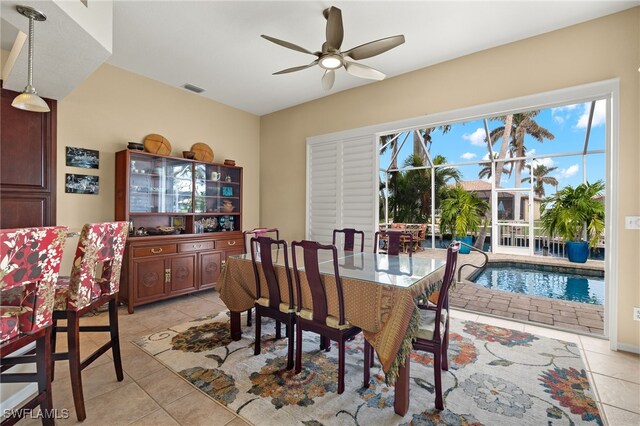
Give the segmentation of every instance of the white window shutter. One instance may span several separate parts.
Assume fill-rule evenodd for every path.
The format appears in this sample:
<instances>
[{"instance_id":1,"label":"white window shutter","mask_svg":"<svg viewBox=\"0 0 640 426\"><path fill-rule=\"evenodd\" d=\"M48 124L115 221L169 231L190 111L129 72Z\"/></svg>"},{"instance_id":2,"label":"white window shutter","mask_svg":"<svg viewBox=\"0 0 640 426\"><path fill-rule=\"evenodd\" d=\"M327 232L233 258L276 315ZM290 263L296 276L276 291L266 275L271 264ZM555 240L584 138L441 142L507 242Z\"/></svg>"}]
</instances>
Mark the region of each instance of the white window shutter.
<instances>
[{"instance_id":1,"label":"white window shutter","mask_svg":"<svg viewBox=\"0 0 640 426\"><path fill-rule=\"evenodd\" d=\"M342 228L353 228L365 231L365 251L372 251L373 233L377 228L376 224L378 207L378 180L376 171L377 163L377 153L374 135L365 135L360 137L338 140L308 141L307 155L307 238L324 243L331 243L333 229ZM342 246L342 238L339 238L335 245Z\"/></svg>"}]
</instances>

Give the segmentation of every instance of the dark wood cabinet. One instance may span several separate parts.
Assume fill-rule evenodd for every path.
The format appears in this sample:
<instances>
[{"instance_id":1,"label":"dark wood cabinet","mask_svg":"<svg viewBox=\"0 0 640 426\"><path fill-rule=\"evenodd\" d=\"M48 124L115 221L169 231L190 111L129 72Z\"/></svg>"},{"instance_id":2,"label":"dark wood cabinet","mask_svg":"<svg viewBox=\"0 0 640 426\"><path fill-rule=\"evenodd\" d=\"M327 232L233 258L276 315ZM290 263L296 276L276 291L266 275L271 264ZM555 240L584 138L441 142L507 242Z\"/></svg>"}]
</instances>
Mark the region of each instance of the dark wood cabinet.
<instances>
[{"instance_id":1,"label":"dark wood cabinet","mask_svg":"<svg viewBox=\"0 0 640 426\"><path fill-rule=\"evenodd\" d=\"M12 101L20 93L2 89L0 107L0 205L0 228L15 228L37 226L51 226L56 224L56 134L57 104L55 100L45 99L51 110L47 113L37 113L20 110L11 106Z\"/></svg>"},{"instance_id":2,"label":"dark wood cabinet","mask_svg":"<svg viewBox=\"0 0 640 426\"><path fill-rule=\"evenodd\" d=\"M242 221L241 201L242 197L242 168L126 150L116 153L116 219L132 222L134 230L128 239L124 257L120 289L120 299L127 303L129 313L133 313L136 306L197 291L215 288L221 269L228 256L243 253L241 225ZM148 235L167 228L179 230L180 234L160 235Z\"/></svg>"}]
</instances>

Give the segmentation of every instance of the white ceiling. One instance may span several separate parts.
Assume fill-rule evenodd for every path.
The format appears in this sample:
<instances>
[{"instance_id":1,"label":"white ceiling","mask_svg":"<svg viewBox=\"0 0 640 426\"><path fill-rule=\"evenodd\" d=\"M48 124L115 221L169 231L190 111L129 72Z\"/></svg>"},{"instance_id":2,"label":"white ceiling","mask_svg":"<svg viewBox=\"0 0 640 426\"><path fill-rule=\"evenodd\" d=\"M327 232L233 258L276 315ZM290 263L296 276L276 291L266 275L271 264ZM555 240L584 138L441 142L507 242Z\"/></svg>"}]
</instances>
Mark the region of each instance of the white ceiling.
<instances>
[{"instance_id":1,"label":"white ceiling","mask_svg":"<svg viewBox=\"0 0 640 426\"><path fill-rule=\"evenodd\" d=\"M177 87L189 82L206 90L200 95L251 113L262 115L348 89L373 82L350 76L344 69L337 71L335 87L329 92L322 90L320 81L324 70L316 66L296 73L273 76L273 72L286 68L310 63L315 57L278 46L259 37L264 34L294 43L312 51L319 50L325 38L325 20L321 11L331 5L342 9L344 28L343 50L374 40L403 33L407 43L376 57L359 61L385 73L390 77L482 50L600 17L639 5L640 1L411 1L167 1L159 2L118 0L114 2L113 21L113 52L107 63ZM3 28L3 49L5 36ZM42 91L36 80L35 85Z\"/></svg>"}]
</instances>

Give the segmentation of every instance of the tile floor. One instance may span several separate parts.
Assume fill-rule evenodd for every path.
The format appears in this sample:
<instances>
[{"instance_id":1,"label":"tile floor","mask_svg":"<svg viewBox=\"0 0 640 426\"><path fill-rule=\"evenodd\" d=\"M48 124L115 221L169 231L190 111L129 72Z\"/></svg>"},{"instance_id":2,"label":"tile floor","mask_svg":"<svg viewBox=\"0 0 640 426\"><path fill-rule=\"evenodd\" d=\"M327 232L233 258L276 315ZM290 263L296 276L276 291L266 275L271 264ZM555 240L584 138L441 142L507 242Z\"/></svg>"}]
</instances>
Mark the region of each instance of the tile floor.
<instances>
[{"instance_id":1,"label":"tile floor","mask_svg":"<svg viewBox=\"0 0 640 426\"><path fill-rule=\"evenodd\" d=\"M123 307L119 314L123 363L125 380L117 383L109 351L83 372L83 381L87 418L82 425L221 425L236 426L249 424L244 420L206 396L131 343L132 339L202 316L226 310L216 291L207 291L137 308L134 314L129 316ZM628 353L609 351L608 341L541 327L455 310L453 316L462 319L478 321L525 331L544 336L572 341L579 345L591 382L595 388L599 406L610 426L640 425L640 356ZM67 365L62 361L57 363L53 385L54 408L70 410L70 418L57 421L61 425L76 424ZM100 333L85 333L81 338L81 350L90 351L107 340ZM81 319L82 324L101 324L107 320L106 312ZM59 349L64 347L65 335L61 334L58 339ZM40 421L30 420L20 424L40 424Z\"/></svg>"}]
</instances>

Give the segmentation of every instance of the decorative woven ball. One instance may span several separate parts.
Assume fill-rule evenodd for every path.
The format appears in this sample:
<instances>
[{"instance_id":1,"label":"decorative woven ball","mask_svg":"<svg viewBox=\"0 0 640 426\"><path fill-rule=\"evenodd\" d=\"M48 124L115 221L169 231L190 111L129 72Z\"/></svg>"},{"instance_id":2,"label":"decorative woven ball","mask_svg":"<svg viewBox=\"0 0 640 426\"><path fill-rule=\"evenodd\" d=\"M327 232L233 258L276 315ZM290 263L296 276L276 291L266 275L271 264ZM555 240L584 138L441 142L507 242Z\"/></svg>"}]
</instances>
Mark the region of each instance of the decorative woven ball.
<instances>
[{"instance_id":1,"label":"decorative woven ball","mask_svg":"<svg viewBox=\"0 0 640 426\"><path fill-rule=\"evenodd\" d=\"M149 134L144 140L144 149L148 152L155 154L166 155L171 155L171 144L166 138L161 135L157 134Z\"/></svg>"}]
</instances>

